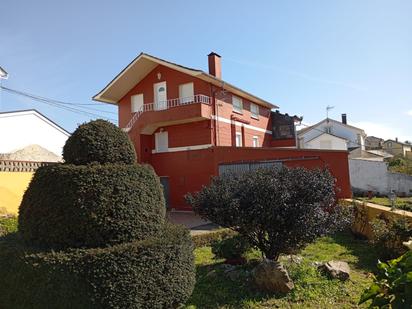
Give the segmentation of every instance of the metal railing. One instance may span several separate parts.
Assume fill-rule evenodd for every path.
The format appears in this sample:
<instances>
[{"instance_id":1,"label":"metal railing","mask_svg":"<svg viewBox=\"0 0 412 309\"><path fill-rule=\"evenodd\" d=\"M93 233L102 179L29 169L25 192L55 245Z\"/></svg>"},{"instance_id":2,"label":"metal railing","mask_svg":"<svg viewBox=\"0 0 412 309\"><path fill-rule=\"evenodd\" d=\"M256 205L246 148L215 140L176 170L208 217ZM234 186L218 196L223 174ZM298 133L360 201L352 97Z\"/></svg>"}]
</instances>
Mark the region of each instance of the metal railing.
<instances>
[{"instance_id":1,"label":"metal railing","mask_svg":"<svg viewBox=\"0 0 412 309\"><path fill-rule=\"evenodd\" d=\"M180 106L184 106L194 104L205 104L210 105L211 101L210 97L202 94L198 94L196 95L187 97L172 99L165 101L160 101L155 103L143 104L139 111L135 112L125 128L122 129L126 132L128 132L131 130L141 114L151 111L161 111Z\"/></svg>"}]
</instances>

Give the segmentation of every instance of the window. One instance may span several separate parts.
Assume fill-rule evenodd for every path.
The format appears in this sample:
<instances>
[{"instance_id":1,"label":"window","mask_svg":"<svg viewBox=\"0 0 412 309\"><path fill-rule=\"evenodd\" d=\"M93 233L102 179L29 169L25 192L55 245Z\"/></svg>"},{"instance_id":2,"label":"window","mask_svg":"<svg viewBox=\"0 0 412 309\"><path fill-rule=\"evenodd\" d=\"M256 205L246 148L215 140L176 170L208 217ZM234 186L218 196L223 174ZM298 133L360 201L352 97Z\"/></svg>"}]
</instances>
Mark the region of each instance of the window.
<instances>
[{"instance_id":1,"label":"window","mask_svg":"<svg viewBox=\"0 0 412 309\"><path fill-rule=\"evenodd\" d=\"M180 103L186 103L193 102L194 98L194 90L193 83L185 83L187 84L183 84L179 85L179 95Z\"/></svg>"},{"instance_id":2,"label":"window","mask_svg":"<svg viewBox=\"0 0 412 309\"><path fill-rule=\"evenodd\" d=\"M240 113L244 112L243 111L243 104L242 99L235 96L232 96L233 111Z\"/></svg>"},{"instance_id":3,"label":"window","mask_svg":"<svg viewBox=\"0 0 412 309\"><path fill-rule=\"evenodd\" d=\"M242 133L240 132L236 132L236 147L242 147Z\"/></svg>"},{"instance_id":4,"label":"window","mask_svg":"<svg viewBox=\"0 0 412 309\"><path fill-rule=\"evenodd\" d=\"M254 118L258 119L259 117L259 106L255 104L251 103L250 107L251 117Z\"/></svg>"},{"instance_id":5,"label":"window","mask_svg":"<svg viewBox=\"0 0 412 309\"><path fill-rule=\"evenodd\" d=\"M141 111L142 111L143 107L143 94L139 94L131 96L131 112L134 113Z\"/></svg>"},{"instance_id":6,"label":"window","mask_svg":"<svg viewBox=\"0 0 412 309\"><path fill-rule=\"evenodd\" d=\"M155 148L156 152L164 152L168 151L168 132L166 131L161 132L155 133Z\"/></svg>"},{"instance_id":7,"label":"window","mask_svg":"<svg viewBox=\"0 0 412 309\"><path fill-rule=\"evenodd\" d=\"M252 147L259 147L259 140L258 136L253 136L252 139Z\"/></svg>"}]
</instances>

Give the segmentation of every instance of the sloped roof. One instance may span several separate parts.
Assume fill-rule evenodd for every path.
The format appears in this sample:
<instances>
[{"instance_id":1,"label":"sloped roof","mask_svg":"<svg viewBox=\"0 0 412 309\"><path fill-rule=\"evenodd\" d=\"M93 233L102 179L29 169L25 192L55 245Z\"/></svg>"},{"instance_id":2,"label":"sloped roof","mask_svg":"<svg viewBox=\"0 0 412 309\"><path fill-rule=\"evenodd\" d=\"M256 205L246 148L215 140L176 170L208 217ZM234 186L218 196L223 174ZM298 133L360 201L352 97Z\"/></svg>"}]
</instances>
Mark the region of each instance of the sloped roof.
<instances>
[{"instance_id":1,"label":"sloped roof","mask_svg":"<svg viewBox=\"0 0 412 309\"><path fill-rule=\"evenodd\" d=\"M38 117L47 123L63 133L68 136L72 135L66 130L55 122L41 113L35 109L28 109L26 110L18 110L14 111L0 112L0 118L5 117L9 117L16 116L24 114L32 114Z\"/></svg>"},{"instance_id":2,"label":"sloped roof","mask_svg":"<svg viewBox=\"0 0 412 309\"><path fill-rule=\"evenodd\" d=\"M341 139L342 140L347 141L347 139L340 137L330 133L324 132L307 141L306 143L308 143L314 140L319 138L320 137L324 135L329 135L335 138Z\"/></svg>"},{"instance_id":3,"label":"sloped roof","mask_svg":"<svg viewBox=\"0 0 412 309\"><path fill-rule=\"evenodd\" d=\"M98 93L92 98L94 100L106 103L115 104L123 97L138 83L159 64L198 78L222 88L235 94L243 97L257 104L270 108L277 108L279 107L271 103L249 93L216 77L201 70L190 68L155 57L145 53L141 53L110 82Z\"/></svg>"},{"instance_id":4,"label":"sloped roof","mask_svg":"<svg viewBox=\"0 0 412 309\"><path fill-rule=\"evenodd\" d=\"M311 126L309 126L298 131L298 133L299 135L311 130L328 120L330 121L352 129L360 131L365 134L365 132L364 130L347 124L343 124L342 122L329 118L326 118Z\"/></svg>"},{"instance_id":5,"label":"sloped roof","mask_svg":"<svg viewBox=\"0 0 412 309\"><path fill-rule=\"evenodd\" d=\"M410 144L405 143L398 141L390 139L387 140L386 141L385 139L384 144L388 142L392 142L395 143L408 147L412 147L412 145Z\"/></svg>"}]
</instances>

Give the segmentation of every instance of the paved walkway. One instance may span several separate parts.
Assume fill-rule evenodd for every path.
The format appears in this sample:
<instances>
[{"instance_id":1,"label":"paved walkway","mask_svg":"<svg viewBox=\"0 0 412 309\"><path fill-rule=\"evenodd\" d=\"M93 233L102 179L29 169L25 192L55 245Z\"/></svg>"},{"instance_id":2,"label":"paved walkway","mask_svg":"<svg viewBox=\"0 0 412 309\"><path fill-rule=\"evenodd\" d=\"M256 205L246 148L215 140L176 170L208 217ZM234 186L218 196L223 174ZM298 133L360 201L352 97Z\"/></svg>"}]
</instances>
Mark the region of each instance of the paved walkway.
<instances>
[{"instance_id":1,"label":"paved walkway","mask_svg":"<svg viewBox=\"0 0 412 309\"><path fill-rule=\"evenodd\" d=\"M175 211L173 212L167 212L167 217L170 222L177 224L183 225L190 229L192 235L207 233L219 227L215 224L204 220L197 215L192 212L183 212Z\"/></svg>"}]
</instances>

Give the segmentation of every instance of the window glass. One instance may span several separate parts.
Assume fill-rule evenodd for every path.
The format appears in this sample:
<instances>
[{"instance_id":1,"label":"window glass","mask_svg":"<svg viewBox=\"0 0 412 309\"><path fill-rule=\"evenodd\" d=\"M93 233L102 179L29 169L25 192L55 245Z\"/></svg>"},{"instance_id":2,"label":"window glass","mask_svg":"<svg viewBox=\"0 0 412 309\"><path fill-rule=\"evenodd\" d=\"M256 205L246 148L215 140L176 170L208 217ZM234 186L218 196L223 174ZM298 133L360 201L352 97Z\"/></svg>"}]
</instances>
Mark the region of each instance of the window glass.
<instances>
[{"instance_id":1,"label":"window glass","mask_svg":"<svg viewBox=\"0 0 412 309\"><path fill-rule=\"evenodd\" d=\"M254 136L252 139L252 146L255 147L259 147L259 140L257 136Z\"/></svg>"},{"instance_id":2,"label":"window glass","mask_svg":"<svg viewBox=\"0 0 412 309\"><path fill-rule=\"evenodd\" d=\"M238 132L236 134L236 147L241 147L242 145L242 133Z\"/></svg>"},{"instance_id":3,"label":"window glass","mask_svg":"<svg viewBox=\"0 0 412 309\"><path fill-rule=\"evenodd\" d=\"M251 115L254 118L259 118L259 106L255 104L251 103L250 107Z\"/></svg>"},{"instance_id":4,"label":"window glass","mask_svg":"<svg viewBox=\"0 0 412 309\"><path fill-rule=\"evenodd\" d=\"M193 83L185 83L187 84L183 84L179 85L179 98L181 103L186 103L193 102L194 100L194 90Z\"/></svg>"},{"instance_id":5,"label":"window glass","mask_svg":"<svg viewBox=\"0 0 412 309\"><path fill-rule=\"evenodd\" d=\"M232 97L233 110L239 113L242 113L243 111L243 104L242 99L239 98L235 96Z\"/></svg>"}]
</instances>

